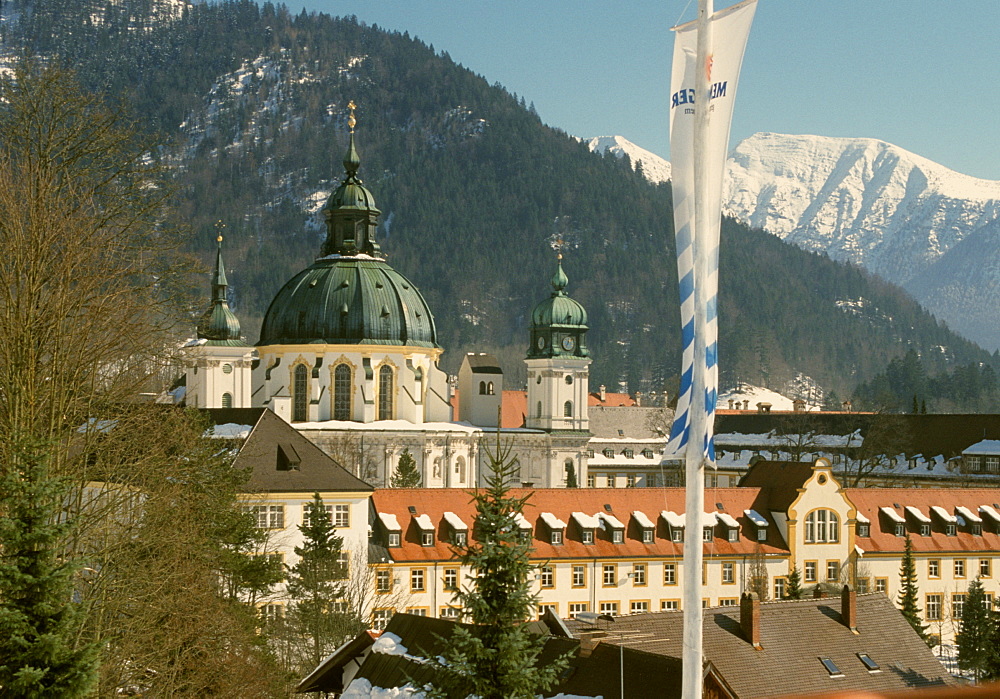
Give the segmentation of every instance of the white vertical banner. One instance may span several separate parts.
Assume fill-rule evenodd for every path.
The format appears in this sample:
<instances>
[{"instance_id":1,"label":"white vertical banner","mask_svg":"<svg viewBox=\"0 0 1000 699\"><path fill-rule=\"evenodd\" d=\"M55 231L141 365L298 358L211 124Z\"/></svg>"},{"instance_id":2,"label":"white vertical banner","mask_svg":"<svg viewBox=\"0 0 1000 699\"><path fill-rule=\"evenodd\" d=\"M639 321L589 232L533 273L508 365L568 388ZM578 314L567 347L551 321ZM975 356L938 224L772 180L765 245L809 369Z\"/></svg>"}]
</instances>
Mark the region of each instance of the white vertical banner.
<instances>
[{"instance_id":1,"label":"white vertical banner","mask_svg":"<svg viewBox=\"0 0 1000 699\"><path fill-rule=\"evenodd\" d=\"M718 254L722 188L734 102L743 55L756 6L756 0L746 0L711 15L708 23L707 54L703 60L698 59L698 21L676 26L671 80L670 129L673 198L682 327L682 374L677 407L666 454L671 455L685 454L689 440L696 439L707 462L714 463L714 416L718 392L717 335ZM699 82L706 85L709 106L701 138L697 138L696 92ZM703 428L693 434L692 425ZM701 395L695 396L696 383Z\"/></svg>"},{"instance_id":2,"label":"white vertical banner","mask_svg":"<svg viewBox=\"0 0 1000 699\"><path fill-rule=\"evenodd\" d=\"M687 699L701 699L703 691L703 617L701 607L703 557L704 477L706 463L714 465L714 421L718 390L718 270L722 188L734 101L743 55L757 0L747 0L715 13L712 0L699 0L698 20L676 28L671 81L670 124L673 199L682 328L682 372L678 402L666 454L685 455L686 498L683 582L682 694Z\"/></svg>"}]
</instances>

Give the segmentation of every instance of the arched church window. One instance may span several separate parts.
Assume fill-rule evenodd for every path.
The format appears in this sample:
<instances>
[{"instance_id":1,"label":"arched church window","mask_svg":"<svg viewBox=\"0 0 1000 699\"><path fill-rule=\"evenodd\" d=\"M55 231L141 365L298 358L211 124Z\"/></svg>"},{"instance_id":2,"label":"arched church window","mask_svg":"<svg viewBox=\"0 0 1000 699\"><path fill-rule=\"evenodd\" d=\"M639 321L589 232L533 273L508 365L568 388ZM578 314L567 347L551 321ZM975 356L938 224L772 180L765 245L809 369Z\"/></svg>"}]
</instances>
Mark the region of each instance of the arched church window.
<instances>
[{"instance_id":1,"label":"arched church window","mask_svg":"<svg viewBox=\"0 0 1000 699\"><path fill-rule=\"evenodd\" d=\"M536 408L536 417L541 419L542 415L542 402L538 400Z\"/></svg>"},{"instance_id":2,"label":"arched church window","mask_svg":"<svg viewBox=\"0 0 1000 699\"><path fill-rule=\"evenodd\" d=\"M394 377L392 367L384 364L379 371L378 408L376 420L389 420L394 418L393 412L394 392Z\"/></svg>"},{"instance_id":3,"label":"arched church window","mask_svg":"<svg viewBox=\"0 0 1000 699\"><path fill-rule=\"evenodd\" d=\"M457 456L455 463L455 469L456 482L464 484L466 479L465 472L465 459L461 456Z\"/></svg>"},{"instance_id":4,"label":"arched church window","mask_svg":"<svg viewBox=\"0 0 1000 699\"><path fill-rule=\"evenodd\" d=\"M564 417L573 417L573 405L571 401L566 401L564 404Z\"/></svg>"},{"instance_id":5,"label":"arched church window","mask_svg":"<svg viewBox=\"0 0 1000 699\"><path fill-rule=\"evenodd\" d=\"M351 414L352 368L346 364L340 364L335 368L334 377L333 419L338 420L351 420Z\"/></svg>"},{"instance_id":6,"label":"arched church window","mask_svg":"<svg viewBox=\"0 0 1000 699\"><path fill-rule=\"evenodd\" d=\"M294 370L293 403L293 421L307 421L308 395L308 381L307 376L308 368L303 364L298 364Z\"/></svg>"},{"instance_id":7,"label":"arched church window","mask_svg":"<svg viewBox=\"0 0 1000 699\"><path fill-rule=\"evenodd\" d=\"M481 381L479 385L479 391L480 395L486 395L487 391L486 383L485 381Z\"/></svg>"},{"instance_id":8,"label":"arched church window","mask_svg":"<svg viewBox=\"0 0 1000 699\"><path fill-rule=\"evenodd\" d=\"M222 396L222 408L227 409L232 407L233 398L231 393L226 392Z\"/></svg>"},{"instance_id":9,"label":"arched church window","mask_svg":"<svg viewBox=\"0 0 1000 699\"><path fill-rule=\"evenodd\" d=\"M493 382L488 382L486 388L487 395L495 395L495 391Z\"/></svg>"}]
</instances>

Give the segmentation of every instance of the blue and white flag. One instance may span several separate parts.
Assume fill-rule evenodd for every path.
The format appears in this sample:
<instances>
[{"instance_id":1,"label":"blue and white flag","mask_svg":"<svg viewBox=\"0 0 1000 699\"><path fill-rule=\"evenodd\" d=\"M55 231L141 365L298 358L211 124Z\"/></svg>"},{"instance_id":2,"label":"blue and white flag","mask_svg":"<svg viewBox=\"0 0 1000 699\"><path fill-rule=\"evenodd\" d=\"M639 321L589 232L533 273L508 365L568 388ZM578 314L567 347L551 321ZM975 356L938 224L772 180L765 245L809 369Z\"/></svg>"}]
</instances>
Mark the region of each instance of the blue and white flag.
<instances>
[{"instance_id":1,"label":"blue and white flag","mask_svg":"<svg viewBox=\"0 0 1000 699\"><path fill-rule=\"evenodd\" d=\"M682 365L680 391L674 420L665 455L684 455L691 439L701 444L705 460L714 466L714 420L718 389L718 326L717 311L719 240L722 188L734 101L743 56L757 0L746 0L711 15L704 62L699 66L697 21L676 27L671 80L670 129L673 198L682 327ZM709 108L703 120L696 113L696 94L700 88L708 97Z\"/></svg>"}]
</instances>

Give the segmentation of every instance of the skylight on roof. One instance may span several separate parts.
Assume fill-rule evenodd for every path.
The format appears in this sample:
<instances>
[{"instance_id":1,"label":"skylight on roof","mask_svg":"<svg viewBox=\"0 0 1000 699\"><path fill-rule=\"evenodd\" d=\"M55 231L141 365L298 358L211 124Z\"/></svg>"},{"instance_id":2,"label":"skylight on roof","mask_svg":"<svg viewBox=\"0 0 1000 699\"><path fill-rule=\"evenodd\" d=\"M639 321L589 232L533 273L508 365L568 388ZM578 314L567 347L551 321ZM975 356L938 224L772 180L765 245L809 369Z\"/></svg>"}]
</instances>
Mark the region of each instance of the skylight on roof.
<instances>
[{"instance_id":1,"label":"skylight on roof","mask_svg":"<svg viewBox=\"0 0 1000 699\"><path fill-rule=\"evenodd\" d=\"M868 654L864 653L858 653L857 655L866 668L870 672L876 672L880 671L880 667L878 663L873 660Z\"/></svg>"},{"instance_id":2,"label":"skylight on roof","mask_svg":"<svg viewBox=\"0 0 1000 699\"><path fill-rule=\"evenodd\" d=\"M828 672L831 678L836 678L844 676L832 659L825 657L819 657L819 659Z\"/></svg>"}]
</instances>

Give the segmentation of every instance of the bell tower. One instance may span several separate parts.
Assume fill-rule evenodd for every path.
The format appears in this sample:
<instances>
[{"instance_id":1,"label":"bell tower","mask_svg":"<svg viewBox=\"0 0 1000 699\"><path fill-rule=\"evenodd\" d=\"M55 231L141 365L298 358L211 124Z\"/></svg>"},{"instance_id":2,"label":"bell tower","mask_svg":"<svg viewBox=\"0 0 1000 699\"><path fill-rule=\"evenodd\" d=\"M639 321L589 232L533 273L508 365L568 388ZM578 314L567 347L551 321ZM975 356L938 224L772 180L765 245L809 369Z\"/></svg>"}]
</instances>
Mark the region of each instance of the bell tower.
<instances>
[{"instance_id":1,"label":"bell tower","mask_svg":"<svg viewBox=\"0 0 1000 699\"><path fill-rule=\"evenodd\" d=\"M588 408L590 353L586 346L587 316L584 307L564 292L569 280L562 268L562 252L557 255L557 269L551 280L553 291L550 297L539 303L532 312L530 331L530 344L525 361L528 375L526 427L548 431L589 431Z\"/></svg>"}]
</instances>

